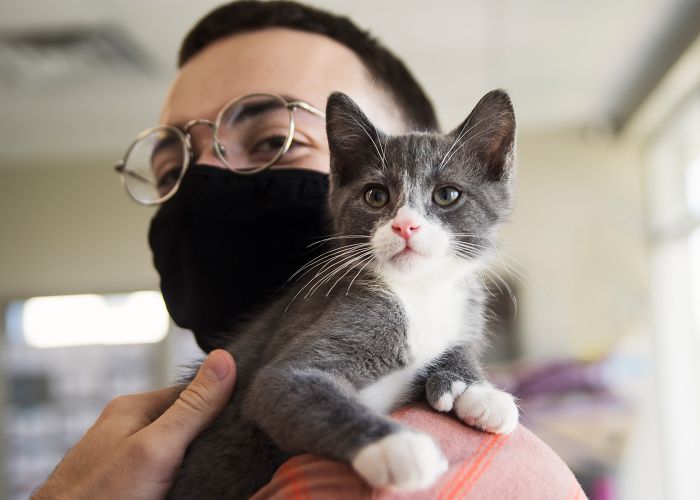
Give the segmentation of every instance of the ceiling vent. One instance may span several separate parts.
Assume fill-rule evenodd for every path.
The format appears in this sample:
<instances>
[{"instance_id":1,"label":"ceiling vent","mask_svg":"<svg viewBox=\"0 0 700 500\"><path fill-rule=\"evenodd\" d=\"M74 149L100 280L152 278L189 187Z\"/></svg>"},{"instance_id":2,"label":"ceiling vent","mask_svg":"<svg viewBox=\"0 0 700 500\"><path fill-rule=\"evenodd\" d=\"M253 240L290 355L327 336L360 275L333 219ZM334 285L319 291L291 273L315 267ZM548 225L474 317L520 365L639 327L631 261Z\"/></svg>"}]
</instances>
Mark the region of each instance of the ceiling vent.
<instances>
[{"instance_id":1,"label":"ceiling vent","mask_svg":"<svg viewBox=\"0 0 700 500\"><path fill-rule=\"evenodd\" d=\"M0 33L0 83L5 88L30 90L34 88L61 87L81 83L100 78L122 78L126 76L142 75L152 73L154 68L152 61L123 31L111 26L95 26L54 29L49 31L24 31L20 33Z\"/></svg>"}]
</instances>

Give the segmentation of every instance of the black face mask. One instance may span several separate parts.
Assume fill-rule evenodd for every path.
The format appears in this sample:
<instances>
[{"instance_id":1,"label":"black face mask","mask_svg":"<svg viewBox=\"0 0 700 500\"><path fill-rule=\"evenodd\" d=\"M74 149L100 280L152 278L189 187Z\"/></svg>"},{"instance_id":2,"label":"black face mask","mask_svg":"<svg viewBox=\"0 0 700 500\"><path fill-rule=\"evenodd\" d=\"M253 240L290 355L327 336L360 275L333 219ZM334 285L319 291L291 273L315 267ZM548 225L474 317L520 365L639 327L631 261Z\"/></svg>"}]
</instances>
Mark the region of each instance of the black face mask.
<instances>
[{"instance_id":1,"label":"black face mask","mask_svg":"<svg viewBox=\"0 0 700 500\"><path fill-rule=\"evenodd\" d=\"M328 175L306 170L269 170L253 175L242 175L216 167L195 164L185 175L177 193L160 207L151 222L149 240L155 266L161 278L161 290L168 310L175 323L194 332L199 346L207 352L223 343L222 333L236 323L246 319L280 290L294 272L315 256L308 246L328 234L327 209Z\"/></svg>"}]
</instances>

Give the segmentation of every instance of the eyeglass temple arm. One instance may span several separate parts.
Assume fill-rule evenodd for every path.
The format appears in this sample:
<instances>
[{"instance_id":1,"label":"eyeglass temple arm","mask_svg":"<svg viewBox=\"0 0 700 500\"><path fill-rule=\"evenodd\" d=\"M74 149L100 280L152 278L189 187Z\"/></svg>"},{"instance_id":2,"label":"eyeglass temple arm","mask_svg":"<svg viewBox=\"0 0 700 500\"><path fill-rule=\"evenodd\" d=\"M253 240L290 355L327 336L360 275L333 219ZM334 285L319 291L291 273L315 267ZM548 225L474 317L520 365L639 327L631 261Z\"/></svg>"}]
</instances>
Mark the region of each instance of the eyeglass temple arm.
<instances>
[{"instance_id":1,"label":"eyeglass temple arm","mask_svg":"<svg viewBox=\"0 0 700 500\"><path fill-rule=\"evenodd\" d=\"M303 101L293 101L288 104L290 109L294 110L296 108L301 108L321 118L325 118L325 113L321 111L307 103Z\"/></svg>"},{"instance_id":2,"label":"eyeglass temple arm","mask_svg":"<svg viewBox=\"0 0 700 500\"><path fill-rule=\"evenodd\" d=\"M113 166L114 170L121 174L125 176L129 176L151 185L155 186L158 185L154 182L134 172L125 169L125 165L123 161L119 161L118 163Z\"/></svg>"}]
</instances>

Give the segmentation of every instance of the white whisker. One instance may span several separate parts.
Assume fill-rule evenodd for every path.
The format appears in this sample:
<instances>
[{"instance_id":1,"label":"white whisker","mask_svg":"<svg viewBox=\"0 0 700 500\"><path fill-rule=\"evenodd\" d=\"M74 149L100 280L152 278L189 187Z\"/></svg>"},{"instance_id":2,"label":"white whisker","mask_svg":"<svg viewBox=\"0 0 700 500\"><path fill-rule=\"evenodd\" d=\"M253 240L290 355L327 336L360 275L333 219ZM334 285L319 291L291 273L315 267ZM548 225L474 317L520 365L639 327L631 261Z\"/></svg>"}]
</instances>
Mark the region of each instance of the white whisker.
<instances>
[{"instance_id":1,"label":"white whisker","mask_svg":"<svg viewBox=\"0 0 700 500\"><path fill-rule=\"evenodd\" d=\"M335 267L329 268L325 275L322 275L313 286L312 286L304 297L306 299L312 295L318 288L327 282L337 273L341 271L351 264L356 260L364 257L367 255L371 254L371 250L364 253L357 255L352 256L340 262L336 263Z\"/></svg>"},{"instance_id":2,"label":"white whisker","mask_svg":"<svg viewBox=\"0 0 700 500\"><path fill-rule=\"evenodd\" d=\"M324 243L329 241L348 238L349 239L358 239L362 238L369 239L372 237L369 235L337 235L335 236L327 237L309 244L307 248Z\"/></svg>"},{"instance_id":3,"label":"white whisker","mask_svg":"<svg viewBox=\"0 0 700 500\"><path fill-rule=\"evenodd\" d=\"M356 267L360 265L365 261L363 260L368 258L372 258L371 252L370 254L360 258L360 261L348 268L348 270L342 275L337 279L327 292L325 296L329 296L334 287L348 274Z\"/></svg>"},{"instance_id":4,"label":"white whisker","mask_svg":"<svg viewBox=\"0 0 700 500\"><path fill-rule=\"evenodd\" d=\"M374 260L374 256L370 256L368 260L360 269L350 282L346 291L346 295L348 295L350 291L350 289L352 285L360 274L366 268L368 264Z\"/></svg>"},{"instance_id":5,"label":"white whisker","mask_svg":"<svg viewBox=\"0 0 700 500\"><path fill-rule=\"evenodd\" d=\"M336 257L345 253L350 253L371 246L366 243L356 243L358 244L349 245L327 251L308 262L295 272L287 281L288 282L292 280L303 271L306 270L300 277L306 274L309 270L319 266L324 262L328 262Z\"/></svg>"}]
</instances>

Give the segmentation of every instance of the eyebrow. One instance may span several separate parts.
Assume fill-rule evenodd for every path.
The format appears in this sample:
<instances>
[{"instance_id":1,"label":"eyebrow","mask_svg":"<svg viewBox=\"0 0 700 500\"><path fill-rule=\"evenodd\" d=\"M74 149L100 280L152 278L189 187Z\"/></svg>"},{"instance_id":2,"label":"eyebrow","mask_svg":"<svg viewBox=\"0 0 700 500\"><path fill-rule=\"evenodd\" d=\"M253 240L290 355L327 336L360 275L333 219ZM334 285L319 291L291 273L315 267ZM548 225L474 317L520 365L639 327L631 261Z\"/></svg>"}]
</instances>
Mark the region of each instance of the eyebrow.
<instances>
[{"instance_id":1,"label":"eyebrow","mask_svg":"<svg viewBox=\"0 0 700 500\"><path fill-rule=\"evenodd\" d=\"M268 99L248 104L243 107L242 111L237 115L234 124L244 120L264 113L275 107L280 107L278 101L272 99ZM180 120L176 122L167 124L169 125L183 130L186 123L187 123L191 120ZM303 100L290 95L282 94L280 96L288 103Z\"/></svg>"},{"instance_id":2,"label":"eyebrow","mask_svg":"<svg viewBox=\"0 0 700 500\"><path fill-rule=\"evenodd\" d=\"M175 136L170 136L164 139L163 139L157 143L152 152L150 156L151 162L152 163L155 156L162 151L175 145L181 145L180 139Z\"/></svg>"},{"instance_id":3,"label":"eyebrow","mask_svg":"<svg viewBox=\"0 0 700 500\"><path fill-rule=\"evenodd\" d=\"M233 124L241 122L254 117L259 116L272 110L281 109L280 102L274 99L265 99L260 101L255 101L250 103L246 103L235 116L231 123Z\"/></svg>"}]
</instances>

